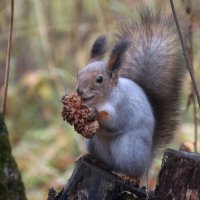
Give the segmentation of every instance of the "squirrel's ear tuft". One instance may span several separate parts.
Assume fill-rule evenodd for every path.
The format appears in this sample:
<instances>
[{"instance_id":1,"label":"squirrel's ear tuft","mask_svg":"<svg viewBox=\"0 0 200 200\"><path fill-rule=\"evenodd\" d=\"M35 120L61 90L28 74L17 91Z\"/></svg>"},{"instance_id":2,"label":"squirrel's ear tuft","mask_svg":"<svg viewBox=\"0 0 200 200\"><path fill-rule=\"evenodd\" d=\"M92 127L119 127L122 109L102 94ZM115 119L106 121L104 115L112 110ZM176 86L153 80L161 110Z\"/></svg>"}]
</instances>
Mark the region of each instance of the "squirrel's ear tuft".
<instances>
[{"instance_id":1,"label":"squirrel's ear tuft","mask_svg":"<svg viewBox=\"0 0 200 200\"><path fill-rule=\"evenodd\" d=\"M111 53L107 66L109 75L112 76L112 73L117 72L120 70L124 54L129 46L130 45L128 40L120 40L114 47Z\"/></svg>"},{"instance_id":2,"label":"squirrel's ear tuft","mask_svg":"<svg viewBox=\"0 0 200 200\"><path fill-rule=\"evenodd\" d=\"M97 60L102 58L106 51L106 45L107 41L105 36L101 36L97 38L94 43L91 49L89 60Z\"/></svg>"}]
</instances>

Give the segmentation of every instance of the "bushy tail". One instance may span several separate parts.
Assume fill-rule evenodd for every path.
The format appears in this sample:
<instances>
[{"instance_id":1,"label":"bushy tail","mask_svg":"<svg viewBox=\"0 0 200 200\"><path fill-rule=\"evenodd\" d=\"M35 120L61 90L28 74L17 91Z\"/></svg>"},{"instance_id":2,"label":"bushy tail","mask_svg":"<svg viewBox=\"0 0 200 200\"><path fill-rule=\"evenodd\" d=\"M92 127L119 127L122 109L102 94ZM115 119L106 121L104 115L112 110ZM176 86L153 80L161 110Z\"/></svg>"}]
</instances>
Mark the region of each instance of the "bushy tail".
<instances>
[{"instance_id":1,"label":"bushy tail","mask_svg":"<svg viewBox=\"0 0 200 200\"><path fill-rule=\"evenodd\" d=\"M131 79L140 85L146 93L152 105L152 106L156 120L156 124L153 147L157 148L169 143L173 136L178 122L177 117L178 117L180 102L179 104L181 86L182 84L185 68L182 52L180 44L172 17L169 17L164 14L159 7L153 11L148 7L143 6L143 7L139 12L139 21L135 22L128 22L128 21L121 23L119 31L117 35L119 40L126 38L132 43L126 54L126 58L124 61L124 66L121 72L121 76Z\"/></svg>"}]
</instances>

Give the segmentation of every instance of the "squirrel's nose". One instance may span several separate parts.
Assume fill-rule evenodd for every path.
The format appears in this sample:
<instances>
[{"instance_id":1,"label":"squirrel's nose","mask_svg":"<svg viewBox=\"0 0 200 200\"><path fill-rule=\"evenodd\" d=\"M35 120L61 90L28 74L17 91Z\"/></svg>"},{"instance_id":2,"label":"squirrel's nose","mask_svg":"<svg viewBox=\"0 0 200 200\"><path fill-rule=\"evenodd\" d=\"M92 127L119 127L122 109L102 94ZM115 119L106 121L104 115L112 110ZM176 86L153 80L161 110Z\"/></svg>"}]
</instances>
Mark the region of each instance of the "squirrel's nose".
<instances>
[{"instance_id":1,"label":"squirrel's nose","mask_svg":"<svg viewBox=\"0 0 200 200\"><path fill-rule=\"evenodd\" d=\"M83 91L78 87L76 87L76 91L79 96L81 96L83 93Z\"/></svg>"}]
</instances>

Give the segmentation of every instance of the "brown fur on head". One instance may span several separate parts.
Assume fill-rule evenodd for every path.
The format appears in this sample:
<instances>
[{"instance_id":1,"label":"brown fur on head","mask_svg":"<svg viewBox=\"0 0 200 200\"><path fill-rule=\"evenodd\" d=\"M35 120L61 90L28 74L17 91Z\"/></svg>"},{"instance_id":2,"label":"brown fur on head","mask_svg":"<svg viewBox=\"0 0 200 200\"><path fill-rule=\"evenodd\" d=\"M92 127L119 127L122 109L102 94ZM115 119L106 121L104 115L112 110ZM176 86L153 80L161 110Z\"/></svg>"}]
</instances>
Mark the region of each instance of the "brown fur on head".
<instances>
[{"instance_id":1,"label":"brown fur on head","mask_svg":"<svg viewBox=\"0 0 200 200\"><path fill-rule=\"evenodd\" d=\"M128 41L121 41L116 44L112 51L108 62L107 63L103 61L97 61L102 58L105 52L105 48L106 42L105 37L99 37L94 43L91 50L90 57L90 61L88 65L78 72L78 81L76 89L77 94L80 96L83 101L87 106L91 107L95 106L98 102L102 102L107 99L111 92L113 87L117 84L118 77L118 73L121 68L122 64L122 60L125 52L128 47Z\"/></svg>"}]
</instances>

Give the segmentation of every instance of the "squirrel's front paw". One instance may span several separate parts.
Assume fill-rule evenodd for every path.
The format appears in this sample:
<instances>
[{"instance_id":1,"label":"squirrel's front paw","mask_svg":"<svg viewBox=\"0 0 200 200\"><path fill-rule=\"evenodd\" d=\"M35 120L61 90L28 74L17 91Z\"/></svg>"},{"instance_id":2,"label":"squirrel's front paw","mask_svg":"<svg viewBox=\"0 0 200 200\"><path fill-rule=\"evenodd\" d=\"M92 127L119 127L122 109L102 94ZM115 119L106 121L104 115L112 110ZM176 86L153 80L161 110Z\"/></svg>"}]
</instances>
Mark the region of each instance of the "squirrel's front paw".
<instances>
[{"instance_id":1,"label":"squirrel's front paw","mask_svg":"<svg viewBox=\"0 0 200 200\"><path fill-rule=\"evenodd\" d=\"M99 113L98 111L97 118L95 119L100 120L105 120L110 118L108 113L105 111L100 111Z\"/></svg>"}]
</instances>

